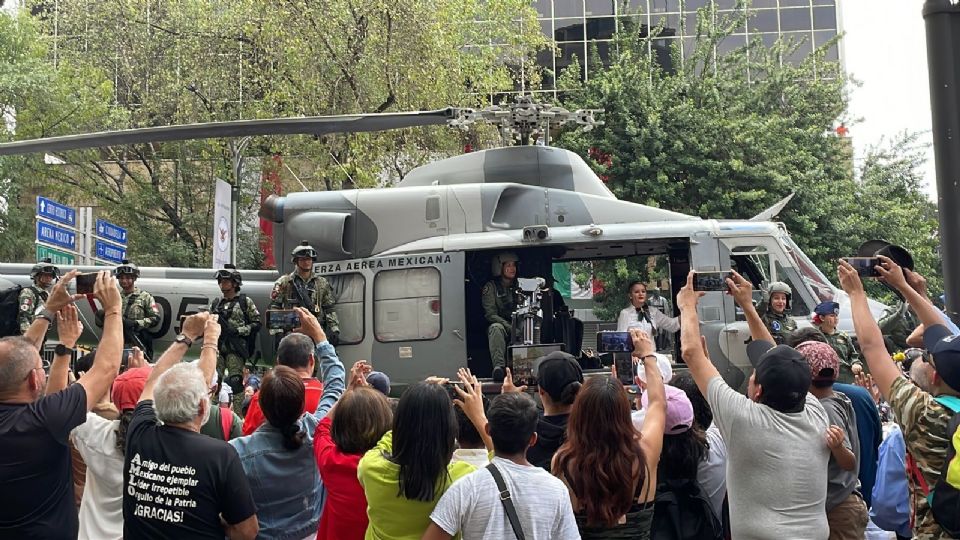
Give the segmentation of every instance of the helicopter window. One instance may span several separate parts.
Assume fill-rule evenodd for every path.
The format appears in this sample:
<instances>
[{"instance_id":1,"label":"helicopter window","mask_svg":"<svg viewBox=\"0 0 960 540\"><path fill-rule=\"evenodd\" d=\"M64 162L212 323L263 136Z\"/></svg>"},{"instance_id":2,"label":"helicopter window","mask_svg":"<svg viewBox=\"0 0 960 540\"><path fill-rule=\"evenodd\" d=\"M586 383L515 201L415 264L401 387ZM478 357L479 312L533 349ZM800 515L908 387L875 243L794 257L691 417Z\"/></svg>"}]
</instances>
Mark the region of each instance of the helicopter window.
<instances>
[{"instance_id":1,"label":"helicopter window","mask_svg":"<svg viewBox=\"0 0 960 540\"><path fill-rule=\"evenodd\" d=\"M769 283L771 274L769 254L765 246L740 246L733 249L731 256L731 268L752 282L754 288L753 295L754 305L759 304L762 300L763 291ZM741 313L738 308L738 317Z\"/></svg>"},{"instance_id":2,"label":"helicopter window","mask_svg":"<svg viewBox=\"0 0 960 540\"><path fill-rule=\"evenodd\" d=\"M336 298L335 309L339 322L340 329L339 344L353 344L360 343L364 336L364 302L365 278L359 273L350 273L325 276Z\"/></svg>"},{"instance_id":3,"label":"helicopter window","mask_svg":"<svg viewBox=\"0 0 960 540\"><path fill-rule=\"evenodd\" d=\"M374 331L378 341L383 342L421 340L431 340L439 337L441 329L440 272L434 267L379 271L374 280Z\"/></svg>"},{"instance_id":4,"label":"helicopter window","mask_svg":"<svg viewBox=\"0 0 960 540\"><path fill-rule=\"evenodd\" d=\"M785 268L777 260L776 265L777 276L778 280L787 282L793 291L791 302L791 313L796 316L808 316L812 310L806 303L804 297L806 296L801 292L806 290L804 283L794 268Z\"/></svg>"},{"instance_id":5,"label":"helicopter window","mask_svg":"<svg viewBox=\"0 0 960 540\"><path fill-rule=\"evenodd\" d=\"M439 196L431 196L426 199L425 216L425 221L436 221L440 219L440 200Z\"/></svg>"}]
</instances>

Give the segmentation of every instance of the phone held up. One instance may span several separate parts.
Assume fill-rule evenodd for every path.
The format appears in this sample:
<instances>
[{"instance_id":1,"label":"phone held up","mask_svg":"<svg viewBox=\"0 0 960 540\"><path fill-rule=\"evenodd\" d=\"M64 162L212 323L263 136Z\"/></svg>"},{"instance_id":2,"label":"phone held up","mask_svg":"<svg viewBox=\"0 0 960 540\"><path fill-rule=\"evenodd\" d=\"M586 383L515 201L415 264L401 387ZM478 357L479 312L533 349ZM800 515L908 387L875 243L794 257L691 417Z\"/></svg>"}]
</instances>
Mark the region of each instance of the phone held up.
<instances>
[{"instance_id":1,"label":"phone held up","mask_svg":"<svg viewBox=\"0 0 960 540\"><path fill-rule=\"evenodd\" d=\"M76 275L75 279L76 283L76 288L77 294L93 294L97 277L97 273L82 273Z\"/></svg>"},{"instance_id":2,"label":"phone held up","mask_svg":"<svg viewBox=\"0 0 960 540\"><path fill-rule=\"evenodd\" d=\"M267 323L268 329L291 330L301 326L301 322L299 314L293 310L267 310Z\"/></svg>"},{"instance_id":3,"label":"phone held up","mask_svg":"<svg viewBox=\"0 0 960 540\"><path fill-rule=\"evenodd\" d=\"M721 271L717 272L694 272L693 289L696 291L703 291L707 292L714 291L726 292L728 288L726 281L727 277L732 279L732 271Z\"/></svg>"},{"instance_id":4,"label":"phone held up","mask_svg":"<svg viewBox=\"0 0 960 540\"><path fill-rule=\"evenodd\" d=\"M853 267L861 278L876 278L881 276L875 267L881 265L881 260L876 257L847 257L842 259Z\"/></svg>"},{"instance_id":5,"label":"phone held up","mask_svg":"<svg viewBox=\"0 0 960 540\"><path fill-rule=\"evenodd\" d=\"M632 337L629 332L607 331L602 331L597 333L597 350L601 353L622 353L613 355L613 360L616 366L618 378L622 384L627 385L633 384L633 376L634 370L632 356L631 354L634 349Z\"/></svg>"}]
</instances>

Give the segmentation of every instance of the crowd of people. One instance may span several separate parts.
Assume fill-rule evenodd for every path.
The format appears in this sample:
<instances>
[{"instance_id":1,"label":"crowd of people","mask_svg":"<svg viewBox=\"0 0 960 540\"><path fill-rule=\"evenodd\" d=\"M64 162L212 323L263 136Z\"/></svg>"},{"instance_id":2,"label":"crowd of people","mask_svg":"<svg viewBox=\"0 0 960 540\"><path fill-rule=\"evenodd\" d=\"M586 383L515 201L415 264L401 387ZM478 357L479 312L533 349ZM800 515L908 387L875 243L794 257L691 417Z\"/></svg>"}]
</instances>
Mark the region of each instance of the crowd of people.
<instances>
[{"instance_id":1,"label":"crowd of people","mask_svg":"<svg viewBox=\"0 0 960 540\"><path fill-rule=\"evenodd\" d=\"M957 517L941 511L950 486L942 472L960 435L949 431L960 393L960 342L928 298L923 277L882 257L880 278L902 295L921 324L906 340L920 347L894 359L869 308L859 274L843 261L836 271L849 298L859 347L836 329L837 303L817 305L813 328L797 328L787 314L790 298L783 290L769 290L771 315L763 316L753 304L753 284L733 271L726 284L751 329L746 354L754 369L745 394L728 385L712 363L700 327L692 273L676 298L677 318L643 310L644 284L631 284L631 306L621 314L633 340L634 382L642 394L632 396L616 374L585 377L577 357L554 351L536 361L536 387L515 386L508 368L499 394L488 400L475 376L463 368L455 381L433 377L408 387L398 399L390 397L389 380L365 360L345 369L326 330L335 321L298 306L299 327L279 340L276 366L249 388L243 420L232 410L233 398L222 396L217 369L223 346L222 316L235 317L233 328L244 327L243 307L188 315L175 342L153 363L138 349L121 368L125 336L124 295L134 295L132 273L98 273L92 296L100 303L101 338L95 353L82 357L71 370L70 353L84 329L66 287L77 274L70 271L48 288L43 311L16 337L0 338L0 538L336 538L351 539L534 538L863 539L881 524L898 535L926 540L949 538ZM656 351L654 330L679 328L684 372L675 374ZM61 345L47 375L37 350L55 321ZM238 299L239 276L227 268L221 277L226 300ZM182 361L192 347L199 348L199 361Z\"/></svg>"}]
</instances>

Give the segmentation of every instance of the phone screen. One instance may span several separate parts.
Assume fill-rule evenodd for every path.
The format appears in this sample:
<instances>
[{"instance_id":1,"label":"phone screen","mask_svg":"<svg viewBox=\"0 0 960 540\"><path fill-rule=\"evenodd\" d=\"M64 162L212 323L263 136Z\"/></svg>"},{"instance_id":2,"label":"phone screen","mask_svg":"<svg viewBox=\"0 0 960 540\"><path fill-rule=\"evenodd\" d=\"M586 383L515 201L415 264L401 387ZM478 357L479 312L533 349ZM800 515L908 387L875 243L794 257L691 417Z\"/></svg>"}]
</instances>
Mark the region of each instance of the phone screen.
<instances>
[{"instance_id":1,"label":"phone screen","mask_svg":"<svg viewBox=\"0 0 960 540\"><path fill-rule=\"evenodd\" d=\"M724 292L728 290L726 279L732 275L730 271L726 272L695 272L693 286L695 291L719 291Z\"/></svg>"},{"instance_id":2,"label":"phone screen","mask_svg":"<svg viewBox=\"0 0 960 540\"><path fill-rule=\"evenodd\" d=\"M285 329L287 330L299 327L301 326L300 318L296 311L292 310L269 310L267 312L269 329Z\"/></svg>"},{"instance_id":3,"label":"phone screen","mask_svg":"<svg viewBox=\"0 0 960 540\"><path fill-rule=\"evenodd\" d=\"M603 331L597 333L597 340L598 352L604 353L611 352L633 352L633 342L629 332Z\"/></svg>"},{"instance_id":4,"label":"phone screen","mask_svg":"<svg viewBox=\"0 0 960 540\"><path fill-rule=\"evenodd\" d=\"M76 286L77 294L93 294L97 277L97 273L84 273L76 275Z\"/></svg>"},{"instance_id":5,"label":"phone screen","mask_svg":"<svg viewBox=\"0 0 960 540\"><path fill-rule=\"evenodd\" d=\"M854 267L854 268L861 277L867 277L872 278L879 277L880 274L876 271L875 267L880 265L880 259L875 257L851 257L842 259Z\"/></svg>"},{"instance_id":6,"label":"phone screen","mask_svg":"<svg viewBox=\"0 0 960 540\"><path fill-rule=\"evenodd\" d=\"M613 355L617 370L618 378L621 383L625 385L632 385L634 382L634 368L632 356L629 354L624 353Z\"/></svg>"}]
</instances>

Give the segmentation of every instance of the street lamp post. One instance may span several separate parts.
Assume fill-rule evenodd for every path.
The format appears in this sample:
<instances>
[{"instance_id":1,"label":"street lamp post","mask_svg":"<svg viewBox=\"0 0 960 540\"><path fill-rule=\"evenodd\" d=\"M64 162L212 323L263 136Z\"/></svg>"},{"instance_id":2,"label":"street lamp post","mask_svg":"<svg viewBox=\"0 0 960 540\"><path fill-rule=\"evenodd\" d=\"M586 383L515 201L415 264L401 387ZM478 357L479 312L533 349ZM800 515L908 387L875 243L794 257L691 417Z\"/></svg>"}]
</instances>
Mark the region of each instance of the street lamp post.
<instances>
[{"instance_id":1,"label":"street lamp post","mask_svg":"<svg viewBox=\"0 0 960 540\"><path fill-rule=\"evenodd\" d=\"M960 322L960 238L960 5L954 0L926 0L922 11L925 22L926 32L932 119L932 129L937 181L939 231L947 313L955 323Z\"/></svg>"}]
</instances>

